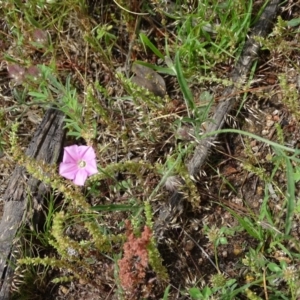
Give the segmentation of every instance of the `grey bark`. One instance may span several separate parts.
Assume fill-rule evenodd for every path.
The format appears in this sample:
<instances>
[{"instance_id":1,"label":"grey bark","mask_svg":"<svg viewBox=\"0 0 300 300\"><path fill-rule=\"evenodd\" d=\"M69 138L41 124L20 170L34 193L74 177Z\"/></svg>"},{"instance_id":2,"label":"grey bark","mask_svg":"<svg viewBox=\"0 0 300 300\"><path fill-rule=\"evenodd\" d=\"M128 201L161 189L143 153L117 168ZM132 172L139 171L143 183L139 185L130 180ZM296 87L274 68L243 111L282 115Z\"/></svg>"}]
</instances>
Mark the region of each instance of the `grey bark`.
<instances>
[{"instance_id":1,"label":"grey bark","mask_svg":"<svg viewBox=\"0 0 300 300\"><path fill-rule=\"evenodd\" d=\"M249 71L253 63L258 57L260 46L254 37L266 37L272 26L278 10L280 1L278 0L271 0L266 7L255 25L251 30L251 33L243 48L242 53L236 65L230 75L231 80L235 83L231 86L226 88L222 94L221 99L216 108L214 114L208 123L207 129L205 133L211 133L222 128L224 124L227 115L237 103L238 99L234 96L246 79ZM160 214L155 225L157 233L161 236L163 236L168 227L167 225L178 212L182 212L184 197L180 191L175 190L167 203L160 210ZM189 174L193 180L197 177L209 154L209 153L217 138L217 135L212 135L207 137L200 139L191 159L187 165Z\"/></svg>"},{"instance_id":2,"label":"grey bark","mask_svg":"<svg viewBox=\"0 0 300 300\"><path fill-rule=\"evenodd\" d=\"M0 285L0 300L9 300L11 284L14 272L14 256L13 258L14 247L17 237L16 237L18 230L25 220L28 203L28 201L34 201L30 204L35 210L35 217L37 221L42 211L37 210L42 206L45 199L45 195L49 192L49 187L27 173L24 167L17 166L13 172L4 195L4 210L0 225L0 274L1 278ZM60 156L63 144L64 136L63 121L64 117L62 113L54 108L47 109L47 111L41 123L37 129L29 146L26 152L26 156L33 158L39 161L43 161L49 164L56 164Z\"/></svg>"},{"instance_id":3,"label":"grey bark","mask_svg":"<svg viewBox=\"0 0 300 300\"><path fill-rule=\"evenodd\" d=\"M211 133L222 128L226 117L235 105L237 101L237 97L233 96L238 90L238 86L244 82L253 63L257 59L260 48L259 44L255 39L255 37L266 37L271 28L279 6L280 0L272 0L266 7L255 26L252 28L250 37L246 42L244 46L243 51L235 67L230 75L230 77L235 84L225 89L221 97L223 99L217 106L214 114L207 126L206 133ZM214 135L200 140L195 150L192 158L188 164L188 170L191 177L194 178L198 175L200 170L209 154L211 148L218 136Z\"/></svg>"}]
</instances>

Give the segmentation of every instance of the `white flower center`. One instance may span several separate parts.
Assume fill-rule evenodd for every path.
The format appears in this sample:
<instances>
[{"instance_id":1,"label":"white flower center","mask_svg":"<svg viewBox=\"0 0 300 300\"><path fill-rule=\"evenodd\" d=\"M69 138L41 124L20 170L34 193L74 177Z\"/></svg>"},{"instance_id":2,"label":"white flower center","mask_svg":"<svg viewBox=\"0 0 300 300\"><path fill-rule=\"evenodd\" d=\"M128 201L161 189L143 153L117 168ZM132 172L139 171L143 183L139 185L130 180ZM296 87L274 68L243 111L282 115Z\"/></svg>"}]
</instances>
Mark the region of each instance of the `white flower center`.
<instances>
[{"instance_id":1,"label":"white flower center","mask_svg":"<svg viewBox=\"0 0 300 300\"><path fill-rule=\"evenodd\" d=\"M86 166L86 162L84 160L80 160L80 162L79 160L77 164L79 168L84 168Z\"/></svg>"}]
</instances>

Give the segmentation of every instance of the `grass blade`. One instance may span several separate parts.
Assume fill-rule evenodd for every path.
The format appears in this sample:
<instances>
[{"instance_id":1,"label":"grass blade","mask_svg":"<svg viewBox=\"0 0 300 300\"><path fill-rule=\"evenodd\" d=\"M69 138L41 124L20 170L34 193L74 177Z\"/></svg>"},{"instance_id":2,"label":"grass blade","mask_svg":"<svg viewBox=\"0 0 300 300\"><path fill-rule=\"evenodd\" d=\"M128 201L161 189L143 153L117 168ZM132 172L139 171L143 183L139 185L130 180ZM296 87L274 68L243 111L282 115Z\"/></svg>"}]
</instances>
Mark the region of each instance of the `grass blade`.
<instances>
[{"instance_id":1,"label":"grass blade","mask_svg":"<svg viewBox=\"0 0 300 300\"><path fill-rule=\"evenodd\" d=\"M261 232L257 229L256 224L249 219L250 218L244 217L244 218L240 216L232 210L228 208L226 208L238 221L240 224L248 233L250 235L254 238L260 241L264 240L263 239Z\"/></svg>"},{"instance_id":2,"label":"grass blade","mask_svg":"<svg viewBox=\"0 0 300 300\"><path fill-rule=\"evenodd\" d=\"M91 207L91 210L100 211L111 211L109 212L116 211L136 211L141 207L134 205L118 204L112 204L108 205L102 205Z\"/></svg>"},{"instance_id":3,"label":"grass blade","mask_svg":"<svg viewBox=\"0 0 300 300\"><path fill-rule=\"evenodd\" d=\"M295 205L295 190L294 173L292 165L289 159L287 158L286 157L286 162L287 182L287 212L285 224L285 233L287 236L290 232L292 226L292 222Z\"/></svg>"},{"instance_id":4,"label":"grass blade","mask_svg":"<svg viewBox=\"0 0 300 300\"><path fill-rule=\"evenodd\" d=\"M192 110L192 112L195 108L195 105L193 96L191 91L188 86L187 82L183 74L182 68L180 63L179 52L177 52L175 58L175 66L177 78L182 92L188 109Z\"/></svg>"},{"instance_id":5,"label":"grass blade","mask_svg":"<svg viewBox=\"0 0 300 300\"><path fill-rule=\"evenodd\" d=\"M151 49L152 52L157 56L162 59L164 59L164 56L158 49L148 38L145 34L141 33L139 34L141 35L139 35L142 42L144 46L146 46Z\"/></svg>"}]
</instances>

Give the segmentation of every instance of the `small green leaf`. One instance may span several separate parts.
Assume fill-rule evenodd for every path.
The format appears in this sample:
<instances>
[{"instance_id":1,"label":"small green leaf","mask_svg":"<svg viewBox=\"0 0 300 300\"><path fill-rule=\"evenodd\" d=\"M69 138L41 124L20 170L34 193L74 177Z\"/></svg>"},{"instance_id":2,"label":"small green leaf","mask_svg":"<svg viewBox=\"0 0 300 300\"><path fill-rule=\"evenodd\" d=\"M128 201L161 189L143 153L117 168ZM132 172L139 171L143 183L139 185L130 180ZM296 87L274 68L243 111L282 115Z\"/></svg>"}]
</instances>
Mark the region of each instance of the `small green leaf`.
<instances>
[{"instance_id":1,"label":"small green leaf","mask_svg":"<svg viewBox=\"0 0 300 300\"><path fill-rule=\"evenodd\" d=\"M29 92L28 95L29 95L36 98L36 99L45 100L49 97L47 94L45 94L37 92Z\"/></svg>"},{"instance_id":2,"label":"small green leaf","mask_svg":"<svg viewBox=\"0 0 300 300\"><path fill-rule=\"evenodd\" d=\"M169 291L171 287L171 285L168 285L164 292L163 299L161 300L168 300L169 292Z\"/></svg>"},{"instance_id":3,"label":"small green leaf","mask_svg":"<svg viewBox=\"0 0 300 300\"><path fill-rule=\"evenodd\" d=\"M287 25L291 27L295 27L299 25L300 23L300 18L294 18L296 19L289 20L287 23Z\"/></svg>"},{"instance_id":4,"label":"small green leaf","mask_svg":"<svg viewBox=\"0 0 300 300\"><path fill-rule=\"evenodd\" d=\"M281 269L277 264L273 263L269 263L268 266L269 269L273 272L277 273L282 271Z\"/></svg>"},{"instance_id":5,"label":"small green leaf","mask_svg":"<svg viewBox=\"0 0 300 300\"><path fill-rule=\"evenodd\" d=\"M192 298L193 299L197 300L200 299L204 299L204 298L201 292L198 288L194 287L189 289L189 293Z\"/></svg>"},{"instance_id":6,"label":"small green leaf","mask_svg":"<svg viewBox=\"0 0 300 300\"><path fill-rule=\"evenodd\" d=\"M69 136L73 136L77 138L80 138L82 136L77 132L70 131L66 134Z\"/></svg>"},{"instance_id":7,"label":"small green leaf","mask_svg":"<svg viewBox=\"0 0 300 300\"><path fill-rule=\"evenodd\" d=\"M295 183L297 183L300 179L300 170L299 166L296 166L295 168L294 177L293 175Z\"/></svg>"},{"instance_id":8,"label":"small green leaf","mask_svg":"<svg viewBox=\"0 0 300 300\"><path fill-rule=\"evenodd\" d=\"M202 295L205 297L202 299L209 299L209 298L213 293L213 292L210 287L206 286L205 286L202 291Z\"/></svg>"},{"instance_id":9,"label":"small green leaf","mask_svg":"<svg viewBox=\"0 0 300 300\"><path fill-rule=\"evenodd\" d=\"M227 245L228 243L228 241L226 237L221 237L219 240L221 245Z\"/></svg>"}]
</instances>

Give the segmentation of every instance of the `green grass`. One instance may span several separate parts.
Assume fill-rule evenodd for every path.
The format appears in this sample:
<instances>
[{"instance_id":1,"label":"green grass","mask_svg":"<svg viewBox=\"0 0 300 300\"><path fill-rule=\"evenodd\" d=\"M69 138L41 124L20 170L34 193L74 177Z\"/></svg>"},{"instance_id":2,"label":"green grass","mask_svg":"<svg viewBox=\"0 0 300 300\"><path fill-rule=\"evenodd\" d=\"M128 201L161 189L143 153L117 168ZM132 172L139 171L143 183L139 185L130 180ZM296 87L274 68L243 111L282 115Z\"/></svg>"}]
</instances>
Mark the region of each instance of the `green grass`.
<instances>
[{"instance_id":1,"label":"green grass","mask_svg":"<svg viewBox=\"0 0 300 300\"><path fill-rule=\"evenodd\" d=\"M64 112L68 144L89 144L96 150L99 173L90 178L82 190L59 176L56 168L40 167L34 162L29 162L28 170L41 180L50 182L53 192L47 203L46 222L43 230L23 227L16 278L15 300L21 292L23 299L42 299L51 289L55 290L59 287L69 288L70 281L81 290L89 283L91 293L103 292L103 299L116 295L120 299L203 299L297 299L299 295L299 242L295 227L299 219L299 202L297 190L299 179L299 151L286 142L288 133L278 125L272 140L244 130L224 129L211 134L229 137L240 136L244 146L239 151L238 156L223 155L225 147L214 150L212 159L198 183L191 181L186 166L199 139L204 138L205 122L210 118L218 97L226 87L232 85L229 74L240 55L250 27L255 24L268 1L258 4L253 1L177 1L166 6L165 1L106 3L91 10L85 0L49 1L38 0L26 1L8 0L0 5L0 13L5 25L0 31L0 39L5 40L1 56L11 68L11 77L19 78L17 86L10 82L12 94L0 99L4 103L0 110L0 151L4 151L16 164L22 161L14 149L25 148L29 141L23 138L22 129L30 136L35 128L26 117L28 109L41 116L48 107L53 106ZM268 38L260 40L266 56L279 57L280 63L273 65L267 61L279 75L275 90L282 95L282 102L288 113L298 120L297 87L285 71L289 63L299 73L299 68L293 61L297 49L293 48L293 39L299 36L297 17L285 21L279 18L273 31ZM129 238L125 233L125 220L131 221L135 238L140 237L146 224L154 233L148 246L149 261L146 269L147 277L139 280L136 291L125 292L120 284L118 260L122 259L124 242ZM164 186L173 175L186 182L178 187L186 200L183 207L184 213L160 226L168 229L160 240L158 221L160 212L170 197ZM161 74L166 82L167 92L164 98L132 82L132 63L147 67ZM256 208L248 202L237 185L238 179L233 179L223 171L223 166L236 168L242 178L256 178L262 193ZM255 83L260 65L254 65L243 98L243 103L252 99L261 107L259 84ZM257 156L251 145L254 141L264 146L268 154L264 159ZM241 106L235 118L242 126L245 112ZM183 265L178 279L175 271L178 265ZM131 269L136 268L140 259L136 257ZM229 205L235 200L240 200L236 206Z\"/></svg>"}]
</instances>

